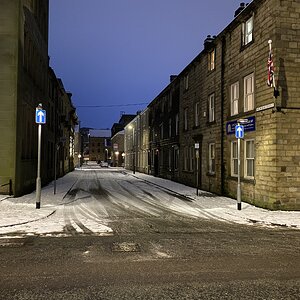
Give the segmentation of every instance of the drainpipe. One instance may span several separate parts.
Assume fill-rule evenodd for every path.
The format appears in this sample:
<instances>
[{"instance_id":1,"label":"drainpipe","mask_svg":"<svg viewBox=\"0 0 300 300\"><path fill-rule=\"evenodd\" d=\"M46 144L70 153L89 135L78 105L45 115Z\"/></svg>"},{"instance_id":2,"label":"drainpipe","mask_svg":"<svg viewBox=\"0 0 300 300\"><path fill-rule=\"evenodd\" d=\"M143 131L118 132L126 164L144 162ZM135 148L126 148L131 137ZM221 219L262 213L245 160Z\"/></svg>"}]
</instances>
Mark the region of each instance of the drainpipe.
<instances>
[{"instance_id":1,"label":"drainpipe","mask_svg":"<svg viewBox=\"0 0 300 300\"><path fill-rule=\"evenodd\" d=\"M221 194L224 195L225 193L225 175L224 154L224 140L225 136L224 134L225 130L224 121L224 111L225 91L225 86L224 82L225 80L224 76L225 72L225 63L226 45L225 36L223 36L221 42L221 129L221 179Z\"/></svg>"}]
</instances>

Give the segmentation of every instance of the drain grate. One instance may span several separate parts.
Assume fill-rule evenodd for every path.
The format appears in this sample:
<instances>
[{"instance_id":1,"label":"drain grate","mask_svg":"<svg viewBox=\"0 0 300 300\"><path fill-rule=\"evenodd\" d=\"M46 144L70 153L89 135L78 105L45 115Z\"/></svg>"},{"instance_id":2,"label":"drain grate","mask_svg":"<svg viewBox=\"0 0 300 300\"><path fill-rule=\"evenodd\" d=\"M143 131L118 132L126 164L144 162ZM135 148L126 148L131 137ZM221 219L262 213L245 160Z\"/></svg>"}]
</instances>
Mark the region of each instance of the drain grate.
<instances>
[{"instance_id":1,"label":"drain grate","mask_svg":"<svg viewBox=\"0 0 300 300\"><path fill-rule=\"evenodd\" d=\"M141 250L140 245L136 243L130 242L121 242L123 243L118 242L114 242L112 245L111 250L112 248L112 252L140 252Z\"/></svg>"}]
</instances>

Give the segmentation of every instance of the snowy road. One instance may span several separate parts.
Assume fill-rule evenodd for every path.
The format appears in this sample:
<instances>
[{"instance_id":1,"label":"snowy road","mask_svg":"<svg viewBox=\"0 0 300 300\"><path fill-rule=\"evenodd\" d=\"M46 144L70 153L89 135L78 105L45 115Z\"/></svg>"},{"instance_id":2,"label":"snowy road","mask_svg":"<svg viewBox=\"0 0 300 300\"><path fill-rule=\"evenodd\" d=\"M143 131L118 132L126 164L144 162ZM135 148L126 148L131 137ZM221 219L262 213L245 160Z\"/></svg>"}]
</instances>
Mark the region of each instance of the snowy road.
<instances>
[{"instance_id":1,"label":"snowy road","mask_svg":"<svg viewBox=\"0 0 300 300\"><path fill-rule=\"evenodd\" d=\"M70 189L64 196L61 202L57 206L46 205L46 208L53 209L53 213L46 218L24 224L0 228L0 234L35 234L47 236L106 235L110 235L137 230L158 231L174 228L179 221L186 228L195 231L194 221L200 219L220 219L203 209L200 205L186 197L169 190L126 173L119 169L103 169L96 167L74 171L73 182Z\"/></svg>"}]
</instances>

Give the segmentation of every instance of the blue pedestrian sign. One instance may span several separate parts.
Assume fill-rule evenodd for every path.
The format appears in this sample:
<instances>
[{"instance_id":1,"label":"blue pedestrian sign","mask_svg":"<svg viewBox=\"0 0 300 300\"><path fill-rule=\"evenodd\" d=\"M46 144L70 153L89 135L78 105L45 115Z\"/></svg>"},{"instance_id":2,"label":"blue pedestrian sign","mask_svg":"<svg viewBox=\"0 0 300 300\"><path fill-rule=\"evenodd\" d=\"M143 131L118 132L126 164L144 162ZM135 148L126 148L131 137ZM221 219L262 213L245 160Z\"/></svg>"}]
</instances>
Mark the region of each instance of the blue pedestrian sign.
<instances>
[{"instance_id":1,"label":"blue pedestrian sign","mask_svg":"<svg viewBox=\"0 0 300 300\"><path fill-rule=\"evenodd\" d=\"M36 115L35 122L38 124L46 124L46 110L38 109L36 109Z\"/></svg>"},{"instance_id":2,"label":"blue pedestrian sign","mask_svg":"<svg viewBox=\"0 0 300 300\"><path fill-rule=\"evenodd\" d=\"M243 125L239 125L239 124L235 126L235 137L238 139L243 139L244 137L244 127Z\"/></svg>"}]
</instances>

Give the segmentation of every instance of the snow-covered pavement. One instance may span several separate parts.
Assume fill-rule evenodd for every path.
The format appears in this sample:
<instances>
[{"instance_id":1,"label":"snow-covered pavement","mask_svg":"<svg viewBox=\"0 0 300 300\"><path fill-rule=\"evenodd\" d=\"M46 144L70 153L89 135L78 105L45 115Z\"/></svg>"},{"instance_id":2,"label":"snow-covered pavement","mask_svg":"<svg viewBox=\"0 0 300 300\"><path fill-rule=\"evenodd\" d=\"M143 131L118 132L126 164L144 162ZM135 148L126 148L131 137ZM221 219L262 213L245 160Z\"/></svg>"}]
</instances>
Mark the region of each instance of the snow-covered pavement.
<instances>
[{"instance_id":1,"label":"snow-covered pavement","mask_svg":"<svg viewBox=\"0 0 300 300\"><path fill-rule=\"evenodd\" d=\"M100 169L96 165L85 166L57 180L56 194L54 195L54 187L52 183L42 189L41 206L40 210L35 208L35 192L18 198L13 198L0 196L0 235L12 233L26 233L38 234L59 233L66 225L66 211L67 199L64 197L77 181L79 176L85 176L85 172L90 168ZM300 229L300 212L293 211L289 212L283 211L269 211L264 209L258 208L246 203L242 203L242 210L238 212L237 207L236 200L199 191L199 196L196 196L196 189L170 181L140 173L131 174L133 173L122 169L122 171L127 173L129 178L133 176L169 190L188 197L197 205L197 209L206 214L218 220L243 224L266 226L280 226ZM104 219L102 220L91 211L81 203L77 211L81 211L82 215L87 215L85 222L88 222L88 228L91 228L93 233L102 234L112 234L112 229L108 225ZM84 198L83 192L79 192L81 193L78 197ZM101 169L100 172L105 172L109 170ZM70 214L74 213L70 207ZM177 209L182 209L179 205Z\"/></svg>"}]
</instances>

